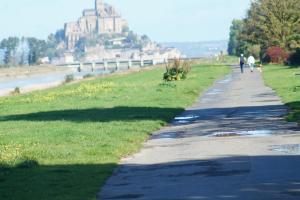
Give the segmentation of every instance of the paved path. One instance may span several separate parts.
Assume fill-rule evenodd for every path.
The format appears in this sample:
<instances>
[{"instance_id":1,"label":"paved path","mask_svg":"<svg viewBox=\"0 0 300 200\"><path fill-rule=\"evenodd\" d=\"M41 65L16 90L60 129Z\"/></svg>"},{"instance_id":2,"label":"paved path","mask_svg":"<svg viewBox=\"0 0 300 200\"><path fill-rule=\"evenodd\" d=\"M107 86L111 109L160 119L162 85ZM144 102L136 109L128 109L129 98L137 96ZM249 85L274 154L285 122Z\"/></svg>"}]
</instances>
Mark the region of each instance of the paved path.
<instances>
[{"instance_id":1,"label":"paved path","mask_svg":"<svg viewBox=\"0 0 300 200\"><path fill-rule=\"evenodd\" d=\"M141 152L122 161L122 165L108 181L99 195L99 199L106 200L110 199L167 200L193 200L197 199L220 200L293 200L300 199L300 136L295 123L286 123L282 117L286 112L286 108L282 104L280 100L270 88L264 86L261 76L258 72L253 73L247 72L242 76L236 67L233 73L217 83L199 99L197 103L173 121L171 125L156 133L144 146Z\"/></svg>"}]
</instances>

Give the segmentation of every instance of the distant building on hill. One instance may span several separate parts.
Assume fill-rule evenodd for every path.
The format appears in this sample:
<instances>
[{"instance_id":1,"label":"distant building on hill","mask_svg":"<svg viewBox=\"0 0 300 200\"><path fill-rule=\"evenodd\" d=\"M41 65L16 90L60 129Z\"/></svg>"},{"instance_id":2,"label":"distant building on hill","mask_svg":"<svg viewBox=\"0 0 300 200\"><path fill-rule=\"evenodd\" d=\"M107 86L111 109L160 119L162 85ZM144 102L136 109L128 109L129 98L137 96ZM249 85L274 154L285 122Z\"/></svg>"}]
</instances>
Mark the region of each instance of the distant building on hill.
<instances>
[{"instance_id":1,"label":"distant building on hill","mask_svg":"<svg viewBox=\"0 0 300 200\"><path fill-rule=\"evenodd\" d=\"M70 22L65 24L65 41L69 50L72 50L81 37L84 37L95 33L99 35L104 34L118 34L122 33L123 29L127 27L128 25L127 21L121 18L121 14L117 13L114 7L110 5L104 3L103 0L95 0L95 9L87 9L83 11L83 15L79 19L78 21L74 22Z\"/></svg>"},{"instance_id":2,"label":"distant building on hill","mask_svg":"<svg viewBox=\"0 0 300 200\"><path fill-rule=\"evenodd\" d=\"M138 35L129 29L127 21L122 18L120 14L116 11L114 7L103 2L103 0L95 0L95 9L84 9L81 16L77 21L66 23L64 29L62 37L63 38L56 47L58 52L56 57L51 59L51 63L56 64L67 64L75 62L100 62L106 60L154 60L163 62L168 59L178 58L182 57L181 53L176 49L172 48L162 48L158 43L154 42L146 35Z\"/></svg>"}]
</instances>

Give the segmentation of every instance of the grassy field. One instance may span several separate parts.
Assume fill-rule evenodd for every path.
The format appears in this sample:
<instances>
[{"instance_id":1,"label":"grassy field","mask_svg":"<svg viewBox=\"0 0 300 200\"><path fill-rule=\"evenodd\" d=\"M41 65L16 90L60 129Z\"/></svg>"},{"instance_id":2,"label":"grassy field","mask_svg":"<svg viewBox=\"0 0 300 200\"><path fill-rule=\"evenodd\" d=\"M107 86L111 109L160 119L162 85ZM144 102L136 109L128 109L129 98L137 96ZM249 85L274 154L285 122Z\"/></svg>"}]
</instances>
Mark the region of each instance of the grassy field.
<instances>
[{"instance_id":1,"label":"grassy field","mask_svg":"<svg viewBox=\"0 0 300 200\"><path fill-rule=\"evenodd\" d=\"M229 72L229 67L194 66L187 80L169 84L163 84L162 80L163 68L133 73L128 75L115 75L105 78L92 80L19 96L0 98L0 200L94 200L102 184L109 177L121 158L137 151L148 137L150 133L162 127L176 115L182 112L185 107L191 105L199 94L208 87L218 78Z\"/></svg>"},{"instance_id":2,"label":"grassy field","mask_svg":"<svg viewBox=\"0 0 300 200\"><path fill-rule=\"evenodd\" d=\"M264 78L267 84L268 85L274 89L275 89L277 93L290 108L291 110L287 118L290 121L297 121L300 125L300 76L295 76L295 73L300 73L300 68L293 68L285 66L273 65L269 65L264 68Z\"/></svg>"},{"instance_id":3,"label":"grassy field","mask_svg":"<svg viewBox=\"0 0 300 200\"><path fill-rule=\"evenodd\" d=\"M204 65L234 65L239 64L239 58L235 56L226 56L228 55L224 56L218 60L216 59L218 58L201 58L197 60L193 61L196 63Z\"/></svg>"}]
</instances>

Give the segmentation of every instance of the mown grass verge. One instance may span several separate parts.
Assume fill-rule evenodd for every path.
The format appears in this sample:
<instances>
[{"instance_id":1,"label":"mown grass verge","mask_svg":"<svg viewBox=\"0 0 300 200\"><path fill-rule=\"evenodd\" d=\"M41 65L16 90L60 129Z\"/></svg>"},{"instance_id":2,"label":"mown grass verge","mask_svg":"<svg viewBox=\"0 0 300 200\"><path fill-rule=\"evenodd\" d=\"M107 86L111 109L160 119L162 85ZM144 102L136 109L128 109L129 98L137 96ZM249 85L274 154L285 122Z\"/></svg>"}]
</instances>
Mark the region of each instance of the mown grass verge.
<instances>
[{"instance_id":1,"label":"mown grass verge","mask_svg":"<svg viewBox=\"0 0 300 200\"><path fill-rule=\"evenodd\" d=\"M207 88L218 78L229 72L229 67L194 66L187 80L169 84L162 84L163 67L161 68L124 75L114 75L110 77L81 82L43 91L35 92L19 96L0 98L0 199L11 200L96 200L96 195L104 181L109 177L121 158L137 151L148 137L150 133L162 127L176 115L182 112L184 108L192 104L200 93Z\"/></svg>"},{"instance_id":2,"label":"mown grass verge","mask_svg":"<svg viewBox=\"0 0 300 200\"><path fill-rule=\"evenodd\" d=\"M274 89L290 109L290 112L286 119L289 121L294 121L299 123L300 125L300 76L296 76L295 74L300 73L300 68L276 65L269 65L265 67L264 68L264 78L267 85Z\"/></svg>"}]
</instances>

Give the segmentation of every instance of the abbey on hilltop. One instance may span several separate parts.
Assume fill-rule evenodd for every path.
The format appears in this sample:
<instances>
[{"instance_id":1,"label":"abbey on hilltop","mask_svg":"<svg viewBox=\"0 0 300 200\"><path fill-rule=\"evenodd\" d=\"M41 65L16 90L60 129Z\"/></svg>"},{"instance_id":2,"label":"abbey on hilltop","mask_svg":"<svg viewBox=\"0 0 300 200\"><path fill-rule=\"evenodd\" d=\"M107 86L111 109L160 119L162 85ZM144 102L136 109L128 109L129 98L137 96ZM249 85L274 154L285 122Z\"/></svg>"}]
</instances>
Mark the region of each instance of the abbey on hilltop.
<instances>
[{"instance_id":1,"label":"abbey on hilltop","mask_svg":"<svg viewBox=\"0 0 300 200\"><path fill-rule=\"evenodd\" d=\"M65 39L67 46L69 50L73 49L81 37L89 36L87 35L91 34L99 34L97 35L106 34L115 34L122 33L123 29L127 27L128 25L127 21L121 18L121 14L117 13L114 7L110 5L106 4L101 0L95 0L95 9L87 9L83 11L83 15L79 19L79 20L75 22L65 23Z\"/></svg>"},{"instance_id":2,"label":"abbey on hilltop","mask_svg":"<svg viewBox=\"0 0 300 200\"><path fill-rule=\"evenodd\" d=\"M170 58L177 58L182 57L180 51L174 48L166 48L153 41L146 35L140 35L131 30L128 26L128 24L115 9L114 7L103 2L103 0L95 0L95 9L84 9L82 15L76 22L70 22L65 24L64 30L60 30L52 37L59 37L58 42L55 48L55 55L50 61L55 64L73 63L74 61L87 62L96 62L106 60L129 60L127 59L135 60L146 59L151 60L155 59L158 63Z\"/></svg>"}]
</instances>

